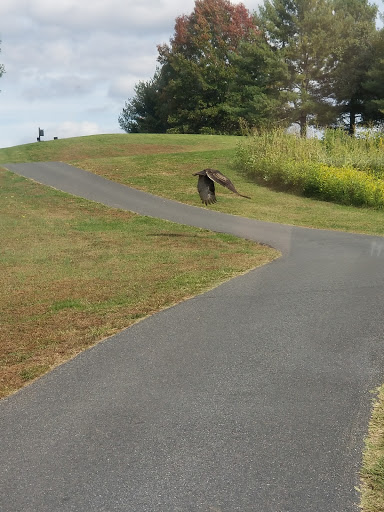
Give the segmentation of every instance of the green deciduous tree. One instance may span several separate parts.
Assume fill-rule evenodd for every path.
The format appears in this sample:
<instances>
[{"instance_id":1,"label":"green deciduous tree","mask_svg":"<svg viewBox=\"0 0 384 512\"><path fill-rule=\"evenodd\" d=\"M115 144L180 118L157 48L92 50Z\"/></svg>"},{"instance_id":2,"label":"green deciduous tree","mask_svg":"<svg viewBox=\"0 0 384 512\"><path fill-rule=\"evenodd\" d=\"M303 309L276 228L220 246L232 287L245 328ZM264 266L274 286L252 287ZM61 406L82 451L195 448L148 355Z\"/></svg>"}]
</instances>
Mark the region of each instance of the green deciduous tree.
<instances>
[{"instance_id":1,"label":"green deciduous tree","mask_svg":"<svg viewBox=\"0 0 384 512\"><path fill-rule=\"evenodd\" d=\"M127 131L170 131L182 133L232 133L239 129L239 120L228 104L228 96L236 71L232 57L243 41L254 41L259 35L253 18L242 4L234 5L228 0L196 0L192 14L178 17L175 24L175 31L170 43L158 46L160 68L152 81L137 84L134 97L127 102L119 118L120 127Z\"/></svg>"},{"instance_id":2,"label":"green deciduous tree","mask_svg":"<svg viewBox=\"0 0 384 512\"><path fill-rule=\"evenodd\" d=\"M253 41L257 33L253 17L242 4L234 5L227 0L196 0L193 12L188 16L181 16L176 19L175 33L169 44L158 46L159 61L162 66L166 83L163 97L168 103L170 112L168 121L173 131L194 133L203 132L230 132L233 128L231 119L225 106L229 87L235 72L230 59L231 53L236 52L242 41Z\"/></svg>"}]
</instances>

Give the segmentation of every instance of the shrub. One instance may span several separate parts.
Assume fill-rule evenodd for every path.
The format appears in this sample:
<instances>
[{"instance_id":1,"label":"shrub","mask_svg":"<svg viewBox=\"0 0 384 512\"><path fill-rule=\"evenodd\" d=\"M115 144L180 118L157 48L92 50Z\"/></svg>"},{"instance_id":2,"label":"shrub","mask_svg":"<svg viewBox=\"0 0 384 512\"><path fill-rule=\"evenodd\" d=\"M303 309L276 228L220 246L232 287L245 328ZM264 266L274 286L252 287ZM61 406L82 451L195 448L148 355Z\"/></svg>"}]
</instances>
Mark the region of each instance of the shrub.
<instances>
[{"instance_id":1,"label":"shrub","mask_svg":"<svg viewBox=\"0 0 384 512\"><path fill-rule=\"evenodd\" d=\"M319 187L319 192L322 198L344 204L348 204L358 206L367 206L379 208L384 208L384 180L378 178L372 174L351 168L340 168L323 165L320 165L316 170Z\"/></svg>"},{"instance_id":2,"label":"shrub","mask_svg":"<svg viewBox=\"0 0 384 512\"><path fill-rule=\"evenodd\" d=\"M237 159L239 168L259 182L267 184L282 189L343 204L384 208L384 181L377 169L373 171L367 167L369 149L377 148L372 150L378 161L384 165L382 138L378 137L367 140L361 139L354 139L341 132L331 131L327 133L322 142L318 139L303 139L278 131L274 131L256 135L238 146ZM361 152L359 163L356 159Z\"/></svg>"}]
</instances>

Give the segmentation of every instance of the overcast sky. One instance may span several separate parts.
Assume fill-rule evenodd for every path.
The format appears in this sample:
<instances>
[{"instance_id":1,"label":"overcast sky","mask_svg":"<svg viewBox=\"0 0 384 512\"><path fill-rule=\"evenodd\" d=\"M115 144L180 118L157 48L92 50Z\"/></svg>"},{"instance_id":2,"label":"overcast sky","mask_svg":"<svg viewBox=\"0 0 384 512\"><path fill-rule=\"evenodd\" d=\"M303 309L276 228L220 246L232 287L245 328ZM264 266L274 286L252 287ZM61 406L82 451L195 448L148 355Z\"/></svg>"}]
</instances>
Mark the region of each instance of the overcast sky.
<instances>
[{"instance_id":1,"label":"overcast sky","mask_svg":"<svg viewBox=\"0 0 384 512\"><path fill-rule=\"evenodd\" d=\"M174 23L177 16L192 13L195 0L54 0L0 0L0 32L1 46L0 63L4 64L6 72L0 79L0 147L7 147L36 141L39 127L45 130L44 140L102 133L122 133L118 123L118 117L127 99L133 96L135 83L152 78L156 68L157 44L168 43L174 32ZM263 0L243 0L243 4L252 14ZM381 10L383 6L382 1L376 1Z\"/></svg>"}]
</instances>

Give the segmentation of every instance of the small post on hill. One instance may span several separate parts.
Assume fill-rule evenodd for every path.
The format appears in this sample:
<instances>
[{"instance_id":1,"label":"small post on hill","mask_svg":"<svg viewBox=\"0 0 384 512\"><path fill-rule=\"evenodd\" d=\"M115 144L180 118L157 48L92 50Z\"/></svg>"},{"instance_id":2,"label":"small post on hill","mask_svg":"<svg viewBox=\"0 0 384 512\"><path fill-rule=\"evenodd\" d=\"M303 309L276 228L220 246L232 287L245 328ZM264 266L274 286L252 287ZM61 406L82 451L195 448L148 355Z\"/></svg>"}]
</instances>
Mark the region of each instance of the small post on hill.
<instances>
[{"instance_id":1,"label":"small post on hill","mask_svg":"<svg viewBox=\"0 0 384 512\"><path fill-rule=\"evenodd\" d=\"M41 137L45 136L44 135L44 130L39 127L38 130L38 134L37 141L39 142L41 141Z\"/></svg>"}]
</instances>

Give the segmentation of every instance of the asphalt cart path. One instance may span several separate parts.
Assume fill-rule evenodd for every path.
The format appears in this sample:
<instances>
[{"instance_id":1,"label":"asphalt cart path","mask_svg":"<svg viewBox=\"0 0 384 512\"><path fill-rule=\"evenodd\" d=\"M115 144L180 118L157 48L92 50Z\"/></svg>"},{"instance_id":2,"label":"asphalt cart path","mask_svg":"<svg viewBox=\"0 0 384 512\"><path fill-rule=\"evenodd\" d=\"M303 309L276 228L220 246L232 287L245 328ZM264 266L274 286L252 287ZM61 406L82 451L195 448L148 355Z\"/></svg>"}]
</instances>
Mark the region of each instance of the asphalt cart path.
<instances>
[{"instance_id":1,"label":"asphalt cart path","mask_svg":"<svg viewBox=\"0 0 384 512\"><path fill-rule=\"evenodd\" d=\"M225 283L212 290L152 316L93 347L12 396L0 402L0 511L5 512L319 512L353 512L358 510L358 475L371 407L372 390L383 381L384 238L294 227L241 218L162 199L109 181L66 164L52 163L10 164L3 167L44 184L115 207L186 224L232 234L274 246L284 253L278 260Z\"/></svg>"}]
</instances>

